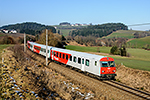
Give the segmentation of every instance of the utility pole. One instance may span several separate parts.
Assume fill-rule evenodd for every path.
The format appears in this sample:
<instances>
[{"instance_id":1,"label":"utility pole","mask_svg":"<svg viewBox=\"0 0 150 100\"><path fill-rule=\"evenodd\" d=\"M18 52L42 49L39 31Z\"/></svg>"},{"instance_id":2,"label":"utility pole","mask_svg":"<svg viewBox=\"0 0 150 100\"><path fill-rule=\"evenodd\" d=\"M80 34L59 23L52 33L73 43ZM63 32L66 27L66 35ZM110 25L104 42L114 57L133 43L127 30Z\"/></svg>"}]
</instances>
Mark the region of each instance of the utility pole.
<instances>
[{"instance_id":1,"label":"utility pole","mask_svg":"<svg viewBox=\"0 0 150 100\"><path fill-rule=\"evenodd\" d=\"M46 28L46 67L48 64L48 30Z\"/></svg>"},{"instance_id":2,"label":"utility pole","mask_svg":"<svg viewBox=\"0 0 150 100\"><path fill-rule=\"evenodd\" d=\"M26 52L26 34L24 32L24 52Z\"/></svg>"}]
</instances>

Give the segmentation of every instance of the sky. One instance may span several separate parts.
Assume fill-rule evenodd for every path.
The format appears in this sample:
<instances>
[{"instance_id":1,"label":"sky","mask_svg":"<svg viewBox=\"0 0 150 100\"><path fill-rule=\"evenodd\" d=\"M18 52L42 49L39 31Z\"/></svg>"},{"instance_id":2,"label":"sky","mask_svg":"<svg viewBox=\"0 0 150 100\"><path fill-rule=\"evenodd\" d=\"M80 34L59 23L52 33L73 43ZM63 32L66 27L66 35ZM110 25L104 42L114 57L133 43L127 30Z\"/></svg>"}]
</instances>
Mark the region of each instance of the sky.
<instances>
[{"instance_id":1,"label":"sky","mask_svg":"<svg viewBox=\"0 0 150 100\"><path fill-rule=\"evenodd\" d=\"M126 25L132 25L137 24L150 23L150 0L0 0L0 27L6 25L19 23L26 22L36 22L41 24L50 25L57 25L62 22L68 22L72 24L76 23L87 24L91 23L95 25L95 24L114 23L123 23ZM150 24L146 25L134 26L129 26L129 30L131 28L134 30L150 30Z\"/></svg>"}]
</instances>

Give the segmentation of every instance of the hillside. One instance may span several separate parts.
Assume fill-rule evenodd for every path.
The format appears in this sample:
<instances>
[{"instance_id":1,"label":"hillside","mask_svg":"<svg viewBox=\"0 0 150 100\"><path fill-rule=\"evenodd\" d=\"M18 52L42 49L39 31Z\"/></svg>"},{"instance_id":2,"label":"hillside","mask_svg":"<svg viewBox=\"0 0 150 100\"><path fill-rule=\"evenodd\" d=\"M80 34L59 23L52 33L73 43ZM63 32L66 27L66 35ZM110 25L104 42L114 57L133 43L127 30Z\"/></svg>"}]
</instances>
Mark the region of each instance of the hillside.
<instances>
[{"instance_id":1,"label":"hillside","mask_svg":"<svg viewBox=\"0 0 150 100\"><path fill-rule=\"evenodd\" d=\"M127 41L128 45L128 46L136 48L146 48L150 49L150 36L147 36L147 37L135 39L128 42Z\"/></svg>"},{"instance_id":2,"label":"hillside","mask_svg":"<svg viewBox=\"0 0 150 100\"><path fill-rule=\"evenodd\" d=\"M2 29L13 30L11 29L17 30L18 33L23 33L35 35L36 34L41 33L42 30L47 29L52 29L52 32L55 33L56 33L56 29L52 26L48 26L33 22L26 22L24 23L19 23L11 25L7 25L0 27L0 29Z\"/></svg>"},{"instance_id":3,"label":"hillside","mask_svg":"<svg viewBox=\"0 0 150 100\"><path fill-rule=\"evenodd\" d=\"M115 38L113 37L118 38L128 38L129 39L134 38L134 35L137 31L140 35L141 34L146 31L142 31L128 30L118 30L105 37L106 38Z\"/></svg>"},{"instance_id":4,"label":"hillside","mask_svg":"<svg viewBox=\"0 0 150 100\"><path fill-rule=\"evenodd\" d=\"M82 36L87 37L88 36L97 37L101 37L106 36L110 34L115 31L120 30L126 30L129 28L127 26L121 23L105 23L107 24L95 25L91 25L85 28L80 29L76 30L73 30L71 35L74 36Z\"/></svg>"}]
</instances>

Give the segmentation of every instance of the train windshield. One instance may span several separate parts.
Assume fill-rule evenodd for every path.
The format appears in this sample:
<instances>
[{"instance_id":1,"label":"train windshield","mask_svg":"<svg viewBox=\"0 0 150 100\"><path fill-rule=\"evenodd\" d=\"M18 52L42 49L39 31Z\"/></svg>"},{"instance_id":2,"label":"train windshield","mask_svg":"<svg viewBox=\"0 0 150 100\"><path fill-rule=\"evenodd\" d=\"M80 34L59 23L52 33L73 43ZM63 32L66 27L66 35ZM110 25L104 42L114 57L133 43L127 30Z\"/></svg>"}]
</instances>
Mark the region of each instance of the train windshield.
<instances>
[{"instance_id":1,"label":"train windshield","mask_svg":"<svg viewBox=\"0 0 150 100\"><path fill-rule=\"evenodd\" d=\"M103 67L115 67L115 62L113 61L103 61L101 62L102 66Z\"/></svg>"}]
</instances>

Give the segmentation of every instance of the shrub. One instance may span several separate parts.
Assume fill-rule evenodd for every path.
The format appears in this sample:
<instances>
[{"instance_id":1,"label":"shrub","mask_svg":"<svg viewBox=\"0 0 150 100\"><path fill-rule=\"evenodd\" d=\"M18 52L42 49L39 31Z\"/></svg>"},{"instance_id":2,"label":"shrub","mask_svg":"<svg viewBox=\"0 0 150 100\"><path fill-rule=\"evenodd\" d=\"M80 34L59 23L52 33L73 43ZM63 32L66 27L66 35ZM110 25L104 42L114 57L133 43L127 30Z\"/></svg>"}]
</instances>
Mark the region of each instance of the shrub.
<instances>
[{"instance_id":1,"label":"shrub","mask_svg":"<svg viewBox=\"0 0 150 100\"><path fill-rule=\"evenodd\" d=\"M127 53L126 50L125 46L123 46L120 48L121 56L126 56Z\"/></svg>"},{"instance_id":2,"label":"shrub","mask_svg":"<svg viewBox=\"0 0 150 100\"><path fill-rule=\"evenodd\" d=\"M113 46L110 51L110 53L116 55L120 55L120 52L117 46Z\"/></svg>"},{"instance_id":3,"label":"shrub","mask_svg":"<svg viewBox=\"0 0 150 100\"><path fill-rule=\"evenodd\" d=\"M7 36L4 36L2 40L1 39L0 44L15 44L15 42L13 38L9 36L5 35Z\"/></svg>"}]
</instances>

